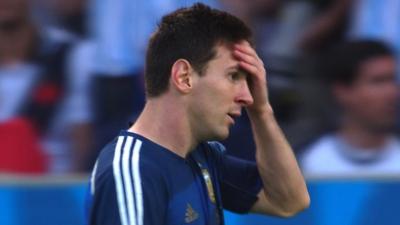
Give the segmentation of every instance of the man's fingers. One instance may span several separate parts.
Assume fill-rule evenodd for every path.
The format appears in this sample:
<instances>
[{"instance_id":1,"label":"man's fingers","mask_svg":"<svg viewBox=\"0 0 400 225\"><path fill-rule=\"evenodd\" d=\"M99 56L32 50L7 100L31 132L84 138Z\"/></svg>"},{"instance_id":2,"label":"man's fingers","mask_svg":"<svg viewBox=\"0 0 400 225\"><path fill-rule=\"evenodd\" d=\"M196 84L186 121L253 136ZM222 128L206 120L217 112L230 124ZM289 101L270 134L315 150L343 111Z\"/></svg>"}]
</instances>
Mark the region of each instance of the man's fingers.
<instances>
[{"instance_id":1,"label":"man's fingers","mask_svg":"<svg viewBox=\"0 0 400 225\"><path fill-rule=\"evenodd\" d=\"M253 58L256 59L258 64L264 65L263 61L258 57L258 55L254 49L248 44L244 45L245 44L237 44L234 46L234 50Z\"/></svg>"},{"instance_id":2,"label":"man's fingers","mask_svg":"<svg viewBox=\"0 0 400 225\"><path fill-rule=\"evenodd\" d=\"M257 56L257 54L255 50L251 45L246 42L245 44L234 44L234 48L236 48L245 52L247 52L251 55Z\"/></svg>"},{"instance_id":3,"label":"man's fingers","mask_svg":"<svg viewBox=\"0 0 400 225\"><path fill-rule=\"evenodd\" d=\"M244 61L240 61L239 64L242 68L249 72L252 76L254 76L259 73L259 69L255 66L251 64Z\"/></svg>"},{"instance_id":4,"label":"man's fingers","mask_svg":"<svg viewBox=\"0 0 400 225\"><path fill-rule=\"evenodd\" d=\"M253 56L247 54L239 50L234 50L234 55L240 59L242 61L244 61L250 64L255 65L259 64L259 61Z\"/></svg>"},{"instance_id":5,"label":"man's fingers","mask_svg":"<svg viewBox=\"0 0 400 225\"><path fill-rule=\"evenodd\" d=\"M236 56L241 64L239 65L243 65L242 67L252 74L256 75L259 74L265 74L265 69L263 64L261 60L243 52L238 50L234 50L234 56Z\"/></svg>"}]
</instances>

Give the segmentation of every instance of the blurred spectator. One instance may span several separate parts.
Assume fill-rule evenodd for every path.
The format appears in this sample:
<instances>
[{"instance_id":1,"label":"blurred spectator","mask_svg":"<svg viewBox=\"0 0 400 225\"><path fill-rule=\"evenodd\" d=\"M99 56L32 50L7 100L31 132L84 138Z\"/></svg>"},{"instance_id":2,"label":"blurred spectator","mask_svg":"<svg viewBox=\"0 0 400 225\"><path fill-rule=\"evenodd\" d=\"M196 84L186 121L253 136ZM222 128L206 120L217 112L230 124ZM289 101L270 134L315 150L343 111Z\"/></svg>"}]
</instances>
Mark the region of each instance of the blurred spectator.
<instances>
[{"instance_id":1,"label":"blurred spectator","mask_svg":"<svg viewBox=\"0 0 400 225\"><path fill-rule=\"evenodd\" d=\"M310 175L359 175L400 174L400 141L394 135L393 129L395 125L396 111L399 95L399 91L395 79L395 61L392 51L381 42L369 40L361 40L345 43L335 49L324 59L321 76L326 76L333 99L339 108L335 112L340 113L337 119L337 129L332 133L324 135L303 152L300 158L304 173Z\"/></svg>"},{"instance_id":2,"label":"blurred spectator","mask_svg":"<svg viewBox=\"0 0 400 225\"><path fill-rule=\"evenodd\" d=\"M396 61L400 64L400 0L383 0L379 1L373 0L354 0L354 7L352 8L351 21L350 19L348 34L350 38L355 39L372 38L381 40L387 43L394 49L399 61ZM400 74L398 73L398 78L400 78Z\"/></svg>"},{"instance_id":3,"label":"blurred spectator","mask_svg":"<svg viewBox=\"0 0 400 225\"><path fill-rule=\"evenodd\" d=\"M296 76L293 81L296 105L297 106L294 110L290 110L290 114L294 117L285 131L289 141L296 150L303 148L312 141L329 127L331 126L331 121L326 119L332 114L331 109L332 107L330 102L325 100L329 97L320 81L324 74L318 72L320 58L330 49L334 46L346 40L346 30L353 3L353 0L339 0L335 1L331 0L310 0L302 2L307 2L312 5L308 13L310 18L304 26L300 28L301 32L295 36L298 57L291 69ZM307 130L307 132L302 131Z\"/></svg>"},{"instance_id":4,"label":"blurred spectator","mask_svg":"<svg viewBox=\"0 0 400 225\"><path fill-rule=\"evenodd\" d=\"M316 0L307 2L313 3L314 15L311 21L307 24L299 38L298 44L301 49L307 53L314 52L312 53L324 51L329 48L339 40L343 40L353 5L353 0L335 0L337 1L329 0Z\"/></svg>"},{"instance_id":5,"label":"blurred spectator","mask_svg":"<svg viewBox=\"0 0 400 225\"><path fill-rule=\"evenodd\" d=\"M34 15L36 19L41 25L64 31L72 34L78 37L82 38L86 38L88 34L87 14L88 10L88 4L89 0L31 0L34 10Z\"/></svg>"},{"instance_id":6,"label":"blurred spectator","mask_svg":"<svg viewBox=\"0 0 400 225\"><path fill-rule=\"evenodd\" d=\"M86 65L75 56L80 54L72 48L73 41L67 36L55 36L34 24L31 18L31 9L28 0L0 0L0 156L0 172L64 172L74 170L80 170L90 144L90 114L88 96L89 77L82 70Z\"/></svg>"}]
</instances>

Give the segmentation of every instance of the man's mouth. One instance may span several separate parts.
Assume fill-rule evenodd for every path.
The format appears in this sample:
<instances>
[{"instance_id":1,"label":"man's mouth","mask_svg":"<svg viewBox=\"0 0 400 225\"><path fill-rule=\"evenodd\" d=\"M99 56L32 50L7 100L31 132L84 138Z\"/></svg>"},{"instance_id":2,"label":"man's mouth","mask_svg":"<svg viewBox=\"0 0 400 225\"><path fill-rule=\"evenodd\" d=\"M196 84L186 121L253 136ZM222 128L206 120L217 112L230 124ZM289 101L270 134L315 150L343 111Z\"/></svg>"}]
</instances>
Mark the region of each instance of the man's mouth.
<instances>
[{"instance_id":1,"label":"man's mouth","mask_svg":"<svg viewBox=\"0 0 400 225\"><path fill-rule=\"evenodd\" d=\"M231 112L227 114L231 119L234 124L236 118L240 117L241 113L239 112Z\"/></svg>"}]
</instances>

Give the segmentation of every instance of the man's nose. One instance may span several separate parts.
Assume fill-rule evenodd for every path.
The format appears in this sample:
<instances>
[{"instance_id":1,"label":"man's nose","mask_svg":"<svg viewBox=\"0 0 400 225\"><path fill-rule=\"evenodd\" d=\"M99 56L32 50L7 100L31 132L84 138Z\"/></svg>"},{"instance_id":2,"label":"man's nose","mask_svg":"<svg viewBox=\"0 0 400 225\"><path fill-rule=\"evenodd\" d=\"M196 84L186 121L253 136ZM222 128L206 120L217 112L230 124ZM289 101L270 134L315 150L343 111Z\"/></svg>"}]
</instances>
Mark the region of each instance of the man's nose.
<instances>
[{"instance_id":1,"label":"man's nose","mask_svg":"<svg viewBox=\"0 0 400 225\"><path fill-rule=\"evenodd\" d=\"M244 80L241 84L236 98L235 101L239 103L241 106L245 107L253 104L254 100L250 91L248 83Z\"/></svg>"}]
</instances>

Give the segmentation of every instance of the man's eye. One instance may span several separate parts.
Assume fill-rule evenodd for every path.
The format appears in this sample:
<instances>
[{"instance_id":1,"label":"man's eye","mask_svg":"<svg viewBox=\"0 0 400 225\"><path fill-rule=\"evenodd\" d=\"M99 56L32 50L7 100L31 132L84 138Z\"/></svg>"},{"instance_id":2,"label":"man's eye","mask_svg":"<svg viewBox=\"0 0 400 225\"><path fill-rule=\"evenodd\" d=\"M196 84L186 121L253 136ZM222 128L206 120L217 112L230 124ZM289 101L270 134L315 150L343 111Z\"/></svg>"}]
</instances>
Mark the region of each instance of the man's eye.
<instances>
[{"instance_id":1,"label":"man's eye","mask_svg":"<svg viewBox=\"0 0 400 225\"><path fill-rule=\"evenodd\" d=\"M239 80L241 76L240 75L238 72L233 72L235 73L230 73L229 76L230 79L234 81Z\"/></svg>"}]
</instances>

